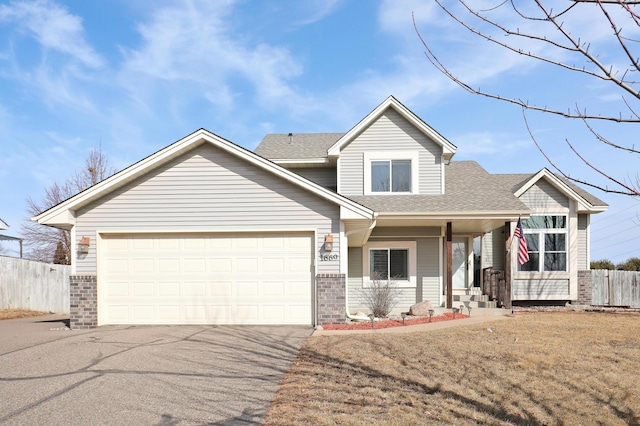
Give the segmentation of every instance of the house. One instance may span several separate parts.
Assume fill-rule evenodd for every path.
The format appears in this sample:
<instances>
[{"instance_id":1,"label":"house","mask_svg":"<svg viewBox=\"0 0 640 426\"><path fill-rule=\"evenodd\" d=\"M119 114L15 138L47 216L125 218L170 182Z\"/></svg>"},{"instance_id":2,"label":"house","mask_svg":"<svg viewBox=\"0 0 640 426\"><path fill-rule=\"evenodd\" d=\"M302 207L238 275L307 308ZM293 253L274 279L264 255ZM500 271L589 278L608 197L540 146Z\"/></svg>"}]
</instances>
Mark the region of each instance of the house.
<instances>
[{"instance_id":1,"label":"house","mask_svg":"<svg viewBox=\"0 0 640 426\"><path fill-rule=\"evenodd\" d=\"M483 293L498 271L502 271L501 304L579 300L579 271L589 269L590 217L608 207L594 196L543 168L536 174L491 175L474 161L452 161L457 148L391 95L346 133L267 135L253 153L202 128L33 218L39 223L69 230L72 242L71 323L76 328L107 324L321 324L344 321L346 316L364 308L361 296L374 276L402 288L399 311L426 299L437 305L451 307L454 295ZM523 220L531 260L519 267L515 252L505 245L520 216Z\"/></svg>"}]
</instances>

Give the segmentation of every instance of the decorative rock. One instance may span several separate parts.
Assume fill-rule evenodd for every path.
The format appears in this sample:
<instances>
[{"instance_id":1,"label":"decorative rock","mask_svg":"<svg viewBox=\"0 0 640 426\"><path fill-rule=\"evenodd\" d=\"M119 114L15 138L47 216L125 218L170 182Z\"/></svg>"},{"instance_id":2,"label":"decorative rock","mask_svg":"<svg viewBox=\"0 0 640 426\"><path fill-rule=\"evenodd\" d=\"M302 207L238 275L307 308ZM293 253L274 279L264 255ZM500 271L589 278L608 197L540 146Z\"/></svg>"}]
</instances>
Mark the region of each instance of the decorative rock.
<instances>
[{"instance_id":1,"label":"decorative rock","mask_svg":"<svg viewBox=\"0 0 640 426\"><path fill-rule=\"evenodd\" d=\"M434 309L430 301L426 300L426 301L419 302L411 306L409 311L409 315L414 316L427 316L430 309Z\"/></svg>"}]
</instances>

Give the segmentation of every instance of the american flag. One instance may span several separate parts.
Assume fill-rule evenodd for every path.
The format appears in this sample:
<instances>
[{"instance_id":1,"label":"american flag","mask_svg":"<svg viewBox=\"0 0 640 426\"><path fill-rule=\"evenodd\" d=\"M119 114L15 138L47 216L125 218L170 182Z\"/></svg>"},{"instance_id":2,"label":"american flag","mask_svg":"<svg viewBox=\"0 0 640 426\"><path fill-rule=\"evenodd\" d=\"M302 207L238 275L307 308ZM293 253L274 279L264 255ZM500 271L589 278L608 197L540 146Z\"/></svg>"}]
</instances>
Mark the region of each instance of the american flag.
<instances>
[{"instance_id":1,"label":"american flag","mask_svg":"<svg viewBox=\"0 0 640 426\"><path fill-rule=\"evenodd\" d=\"M519 265L523 265L525 263L529 261L529 257L526 240L523 230L521 219L519 216L516 228L514 232L514 237L519 238L518 255L518 261Z\"/></svg>"}]
</instances>

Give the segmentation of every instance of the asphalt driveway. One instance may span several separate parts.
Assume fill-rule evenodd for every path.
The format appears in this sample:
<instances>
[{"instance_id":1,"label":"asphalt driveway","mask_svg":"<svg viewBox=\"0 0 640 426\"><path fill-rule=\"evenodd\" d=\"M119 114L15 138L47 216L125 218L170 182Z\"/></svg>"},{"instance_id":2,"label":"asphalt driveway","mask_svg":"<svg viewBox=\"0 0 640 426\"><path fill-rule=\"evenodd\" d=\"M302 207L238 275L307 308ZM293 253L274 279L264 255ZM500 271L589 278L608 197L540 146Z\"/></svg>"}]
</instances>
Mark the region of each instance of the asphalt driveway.
<instances>
[{"instance_id":1,"label":"asphalt driveway","mask_svg":"<svg viewBox=\"0 0 640 426\"><path fill-rule=\"evenodd\" d=\"M67 330L62 316L43 317L0 321L0 424L95 425L204 425L260 424L271 403L279 381L289 367L302 343L312 332L311 327L267 326L110 326L89 330Z\"/></svg>"}]
</instances>

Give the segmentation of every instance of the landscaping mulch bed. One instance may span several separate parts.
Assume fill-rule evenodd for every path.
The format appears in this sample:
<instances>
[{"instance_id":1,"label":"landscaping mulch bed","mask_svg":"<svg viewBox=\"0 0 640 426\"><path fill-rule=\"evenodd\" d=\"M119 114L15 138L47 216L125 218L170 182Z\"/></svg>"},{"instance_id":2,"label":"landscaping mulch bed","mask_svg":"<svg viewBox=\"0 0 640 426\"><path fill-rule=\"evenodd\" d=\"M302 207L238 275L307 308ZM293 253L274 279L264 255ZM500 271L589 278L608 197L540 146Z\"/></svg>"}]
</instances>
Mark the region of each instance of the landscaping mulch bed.
<instances>
[{"instance_id":1,"label":"landscaping mulch bed","mask_svg":"<svg viewBox=\"0 0 640 426\"><path fill-rule=\"evenodd\" d=\"M470 316L459 313L455 314L455 319L452 313L448 312L441 315L430 317L417 317L405 318L404 323L403 323L402 319L391 319L374 321L373 329L379 329L420 324L431 322L437 322L455 320L466 318ZM365 330L373 328L370 321L363 321L361 322L354 322L342 324L329 324L321 326L323 330Z\"/></svg>"}]
</instances>

